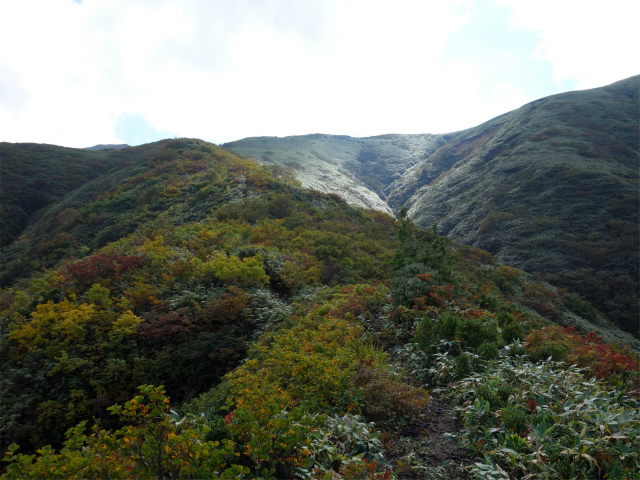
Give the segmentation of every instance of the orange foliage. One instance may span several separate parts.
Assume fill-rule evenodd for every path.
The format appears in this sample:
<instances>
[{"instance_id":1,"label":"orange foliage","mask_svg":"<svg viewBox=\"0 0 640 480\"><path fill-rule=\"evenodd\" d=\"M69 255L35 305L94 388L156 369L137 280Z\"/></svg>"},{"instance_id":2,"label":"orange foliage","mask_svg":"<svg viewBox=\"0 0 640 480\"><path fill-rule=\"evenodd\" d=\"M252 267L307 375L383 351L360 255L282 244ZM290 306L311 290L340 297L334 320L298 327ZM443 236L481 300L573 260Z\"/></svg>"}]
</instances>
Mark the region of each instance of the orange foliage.
<instances>
[{"instance_id":1,"label":"orange foliage","mask_svg":"<svg viewBox=\"0 0 640 480\"><path fill-rule=\"evenodd\" d=\"M564 357L563 360L587 369L598 378L616 381L623 377L628 377L635 374L637 386L638 382L638 372L640 365L626 350L621 351L612 345L603 343L602 339L595 333L591 332L583 336L574 327L549 326L532 332L525 338L527 350L533 354L544 355L548 352L555 352Z\"/></svg>"}]
</instances>

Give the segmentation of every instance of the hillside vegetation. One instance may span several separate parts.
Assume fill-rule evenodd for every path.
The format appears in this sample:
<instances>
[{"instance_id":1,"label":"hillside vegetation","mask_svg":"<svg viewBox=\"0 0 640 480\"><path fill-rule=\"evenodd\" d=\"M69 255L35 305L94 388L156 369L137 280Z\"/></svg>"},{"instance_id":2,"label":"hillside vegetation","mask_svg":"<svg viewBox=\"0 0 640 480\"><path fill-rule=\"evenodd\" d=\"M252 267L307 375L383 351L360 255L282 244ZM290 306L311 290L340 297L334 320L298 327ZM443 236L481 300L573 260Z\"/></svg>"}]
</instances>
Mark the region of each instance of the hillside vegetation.
<instances>
[{"instance_id":1,"label":"hillside vegetation","mask_svg":"<svg viewBox=\"0 0 640 480\"><path fill-rule=\"evenodd\" d=\"M588 319L596 324L607 320L638 338L639 298L639 224L640 212L638 150L640 77L636 76L602 88L561 94L541 99L468 130L442 135L389 135L367 138L355 138L320 135L280 138L250 138L226 144L227 148L265 163L292 166L304 186L338 194L351 203L395 213L405 204L409 217L420 227L429 228L436 222L440 234L447 235L459 244L471 245L491 252L499 262L537 275L594 306L602 318L593 315ZM558 320L573 326L570 318Z\"/></svg>"},{"instance_id":2,"label":"hillside vegetation","mask_svg":"<svg viewBox=\"0 0 640 480\"><path fill-rule=\"evenodd\" d=\"M581 92L571 92L539 100L481 126L462 133L396 183L396 193L390 202L406 202L410 216L418 225L427 227L437 221L440 233L492 252L500 262L542 275L556 285L580 295L621 328L638 336L638 295L639 210L638 93L640 86L637 77L608 87ZM436 164L446 164L436 179L420 180Z\"/></svg>"},{"instance_id":3,"label":"hillside vegetation","mask_svg":"<svg viewBox=\"0 0 640 480\"><path fill-rule=\"evenodd\" d=\"M450 239L383 212L352 207L338 195L304 189L287 168L257 164L200 140L178 139L119 151L133 159L71 191L52 206L11 245L11 283L1 293L0 437L4 455L4 478L348 478L635 478L639 470L638 355L627 345L603 342L596 333L584 334L551 321L564 314L585 325L594 308L577 297L560 297L552 286L515 269L498 264L489 252L472 247L453 248Z\"/></svg>"},{"instance_id":4,"label":"hillside vegetation","mask_svg":"<svg viewBox=\"0 0 640 480\"><path fill-rule=\"evenodd\" d=\"M14 144L2 142L0 148L0 248L9 245L34 219L36 214L57 201L62 196L121 163L124 156L100 152L90 152L80 149L63 148L51 145L29 144Z\"/></svg>"}]
</instances>

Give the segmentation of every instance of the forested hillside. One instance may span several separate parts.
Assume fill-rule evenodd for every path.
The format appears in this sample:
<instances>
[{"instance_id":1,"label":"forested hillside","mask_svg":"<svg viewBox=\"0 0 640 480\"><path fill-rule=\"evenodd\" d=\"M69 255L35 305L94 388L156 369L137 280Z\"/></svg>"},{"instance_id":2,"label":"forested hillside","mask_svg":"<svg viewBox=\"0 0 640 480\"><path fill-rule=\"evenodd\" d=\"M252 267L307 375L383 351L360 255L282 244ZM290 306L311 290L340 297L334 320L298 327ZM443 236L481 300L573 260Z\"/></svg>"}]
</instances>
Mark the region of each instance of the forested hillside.
<instances>
[{"instance_id":1,"label":"forested hillside","mask_svg":"<svg viewBox=\"0 0 640 480\"><path fill-rule=\"evenodd\" d=\"M0 436L4 457L2 478L525 478L636 478L639 470L638 344L606 324L596 325L601 335L558 325L556 320L568 318L584 329L595 312L590 304L576 296L559 295L553 286L522 271L499 264L489 252L470 246L454 247L449 239L419 228L401 214L399 221L383 212L351 206L338 195L303 189L290 168L258 164L200 140L178 139L112 152L128 160L57 199L7 249L9 261L3 267L6 285L1 294Z\"/></svg>"},{"instance_id":2,"label":"forested hillside","mask_svg":"<svg viewBox=\"0 0 640 480\"><path fill-rule=\"evenodd\" d=\"M63 148L51 145L27 144L13 144L2 142L0 148L0 247L8 246L33 220L36 213L56 202L62 196L121 163L124 156L100 152L90 152L80 149Z\"/></svg>"}]
</instances>

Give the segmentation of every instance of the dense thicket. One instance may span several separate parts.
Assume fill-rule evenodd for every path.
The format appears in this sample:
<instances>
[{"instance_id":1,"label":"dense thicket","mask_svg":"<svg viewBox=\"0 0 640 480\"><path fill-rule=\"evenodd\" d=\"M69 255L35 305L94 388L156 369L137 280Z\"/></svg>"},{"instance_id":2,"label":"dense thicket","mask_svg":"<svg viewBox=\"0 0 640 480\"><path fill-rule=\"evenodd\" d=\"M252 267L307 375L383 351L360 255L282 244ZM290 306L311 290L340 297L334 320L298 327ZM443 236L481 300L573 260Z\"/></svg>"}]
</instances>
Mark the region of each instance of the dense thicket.
<instances>
[{"instance_id":1,"label":"dense thicket","mask_svg":"<svg viewBox=\"0 0 640 480\"><path fill-rule=\"evenodd\" d=\"M84 207L68 214L71 218L58 224L51 234L65 236L73 253L93 250L135 229L133 233L80 260L67 256L70 250L48 249L45 254L50 264L63 257L65 264L4 291L2 299L8 342L4 344L3 386L4 432L10 429L14 437L37 444L38 439L59 440L70 423L90 415L102 415L104 407L135 392L139 383L165 383L178 401L207 389L242 358L249 343L265 325L277 320L281 298L304 286L327 285L384 277L394 241L393 220L384 214L353 209L337 198L318 195L274 180L272 175L258 166L228 155L205 143L176 141L167 143L145 171Z\"/></svg>"}]
</instances>

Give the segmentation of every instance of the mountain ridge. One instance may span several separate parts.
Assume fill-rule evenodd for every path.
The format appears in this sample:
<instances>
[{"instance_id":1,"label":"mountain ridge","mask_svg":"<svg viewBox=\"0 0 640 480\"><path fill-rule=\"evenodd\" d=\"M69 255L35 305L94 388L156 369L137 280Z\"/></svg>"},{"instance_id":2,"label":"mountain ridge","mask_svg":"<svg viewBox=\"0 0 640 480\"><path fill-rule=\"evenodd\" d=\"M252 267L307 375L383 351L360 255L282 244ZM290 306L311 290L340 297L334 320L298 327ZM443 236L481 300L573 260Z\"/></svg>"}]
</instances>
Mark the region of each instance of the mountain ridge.
<instances>
[{"instance_id":1,"label":"mountain ridge","mask_svg":"<svg viewBox=\"0 0 640 480\"><path fill-rule=\"evenodd\" d=\"M126 144L98 144L91 147L86 147L87 150L104 150L109 149L120 150L126 148L131 147L130 145Z\"/></svg>"},{"instance_id":2,"label":"mountain ridge","mask_svg":"<svg viewBox=\"0 0 640 480\"><path fill-rule=\"evenodd\" d=\"M410 219L425 228L437 223L439 233L447 235L460 244L468 244L490 251L500 262L540 274L594 302L621 326L638 336L638 254L638 123L640 76L634 76L601 88L562 93L539 99L466 130L439 135L386 135L365 138L339 137L318 135L278 138L261 137L235 141L222 146L240 154L252 157L263 163L293 166L304 186L340 195L350 203L395 213L405 204ZM591 278L599 278L617 286L604 292ZM351 181L335 181L340 173ZM357 198L353 195L354 185L359 189Z\"/></svg>"}]
</instances>

